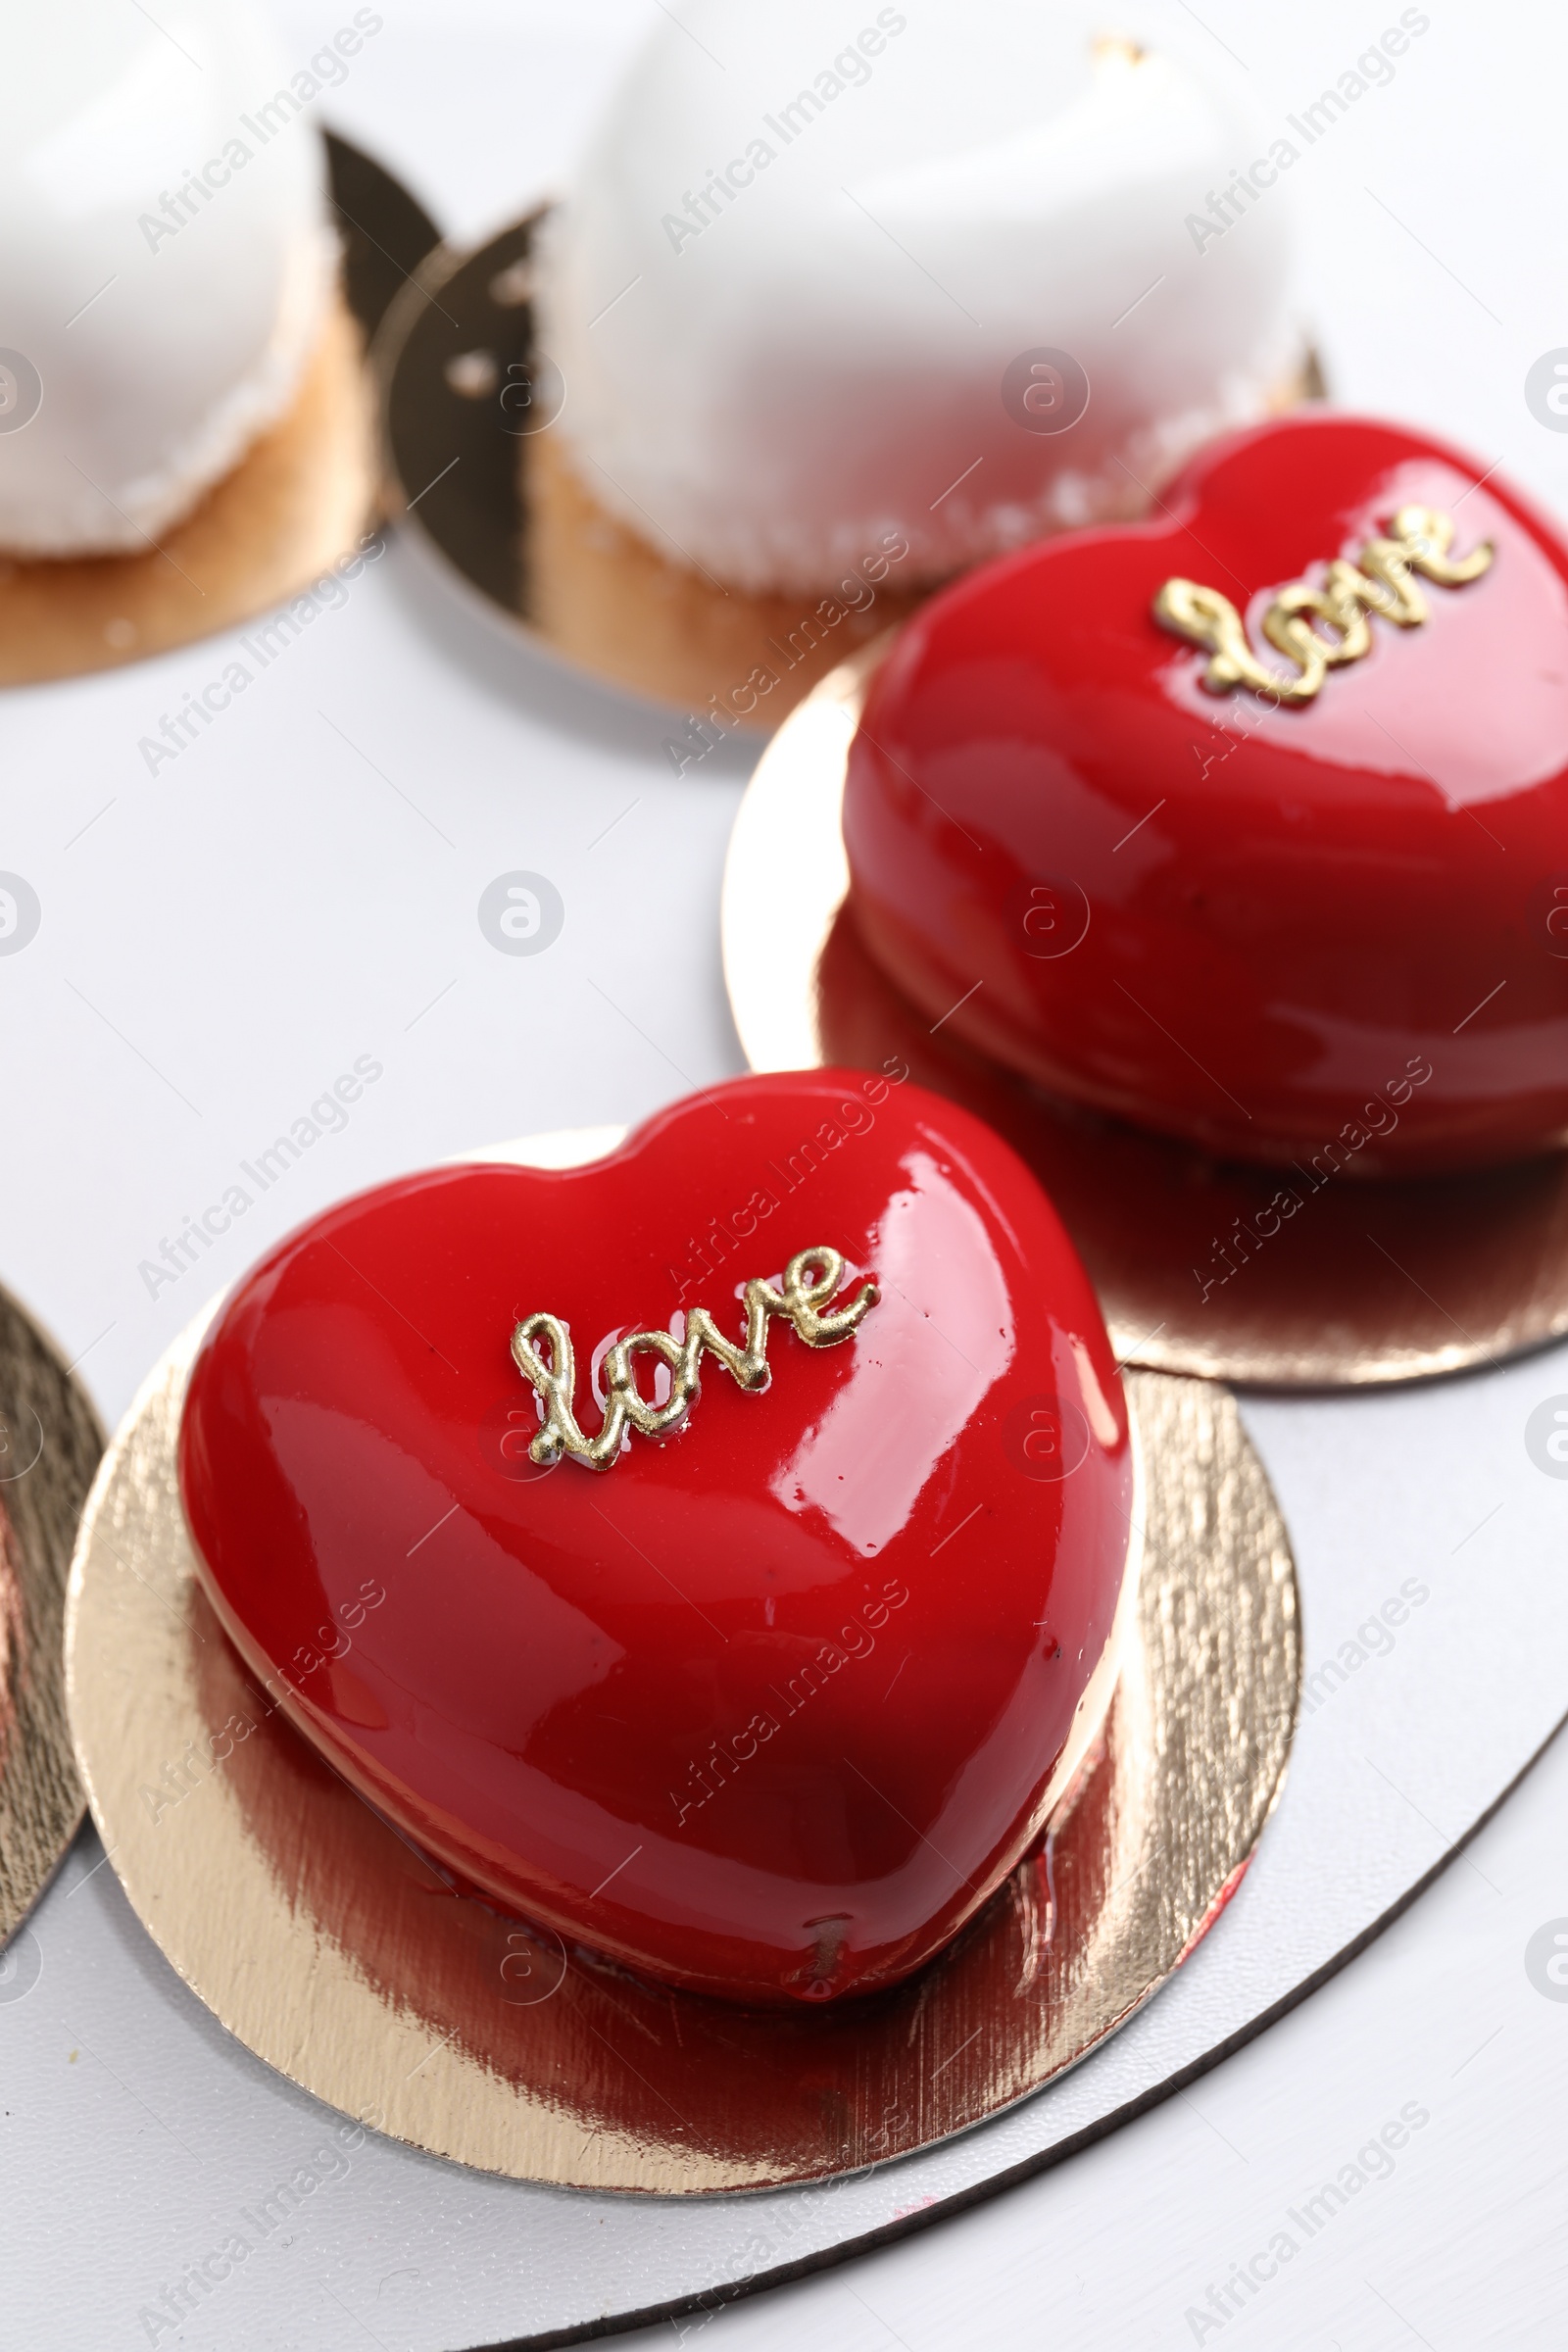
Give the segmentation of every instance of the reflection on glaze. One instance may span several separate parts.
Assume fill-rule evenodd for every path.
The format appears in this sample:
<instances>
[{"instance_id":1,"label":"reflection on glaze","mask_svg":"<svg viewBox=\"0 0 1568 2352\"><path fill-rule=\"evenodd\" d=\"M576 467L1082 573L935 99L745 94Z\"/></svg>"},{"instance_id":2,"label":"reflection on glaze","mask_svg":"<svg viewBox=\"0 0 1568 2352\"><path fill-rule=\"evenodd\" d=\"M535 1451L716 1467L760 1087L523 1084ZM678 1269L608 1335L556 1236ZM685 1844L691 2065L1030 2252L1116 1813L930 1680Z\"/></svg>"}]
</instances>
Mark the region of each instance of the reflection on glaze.
<instances>
[{"instance_id":1,"label":"reflection on glaze","mask_svg":"<svg viewBox=\"0 0 1568 2352\"><path fill-rule=\"evenodd\" d=\"M1125 1556L1131 1475L1125 1406L1097 1305L1054 1212L1020 1162L978 1121L898 1081L834 1072L737 1082L659 1116L606 1162L557 1173L485 1166L413 1176L345 1204L280 1246L234 1293L197 1360L181 1434L181 1490L209 1593L245 1658L337 1769L447 1870L515 1911L636 1968L736 1998L823 1999L897 1980L942 1946L1012 1867L1043 1820L1081 1699L1104 1654ZM637 1442L603 1479L534 1464L512 1420L520 1384L508 1348L517 1318L548 1295L585 1361L606 1332L724 1305L758 1267L782 1268L824 1231L883 1298L846 1346L775 1345L765 1396L713 1378L681 1433ZM1095 1396L1083 1459L1069 1477L1043 1487L1013 1445L1016 1415ZM349 1628L344 1606L369 1575L387 1597Z\"/></svg>"},{"instance_id":2,"label":"reflection on glaze","mask_svg":"<svg viewBox=\"0 0 1568 2352\"><path fill-rule=\"evenodd\" d=\"M1007 1291L987 1240L983 1219L927 1152L910 1155L907 1187L892 1196L872 1246L882 1287L875 1349L865 1348L862 1362L773 1481L772 1492L788 1510L819 1510L844 1540L870 1557L906 1524L919 1494L986 1396L1013 1359ZM900 1378L900 1365L917 1357L934 1343L945 1351L948 1382L932 1377L913 1383ZM968 1278L943 1290L938 1303L913 1303L931 1297L921 1274L945 1262L968 1268Z\"/></svg>"}]
</instances>

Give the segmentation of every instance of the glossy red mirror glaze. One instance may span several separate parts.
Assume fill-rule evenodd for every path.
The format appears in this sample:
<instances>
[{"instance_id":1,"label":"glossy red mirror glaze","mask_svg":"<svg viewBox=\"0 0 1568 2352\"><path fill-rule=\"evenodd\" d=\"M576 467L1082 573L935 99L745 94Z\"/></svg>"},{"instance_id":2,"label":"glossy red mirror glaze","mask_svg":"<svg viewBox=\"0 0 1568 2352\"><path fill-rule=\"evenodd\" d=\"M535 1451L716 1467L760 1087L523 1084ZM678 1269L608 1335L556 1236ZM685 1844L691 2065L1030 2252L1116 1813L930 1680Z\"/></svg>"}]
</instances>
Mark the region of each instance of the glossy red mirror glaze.
<instances>
[{"instance_id":1,"label":"glossy red mirror glaze","mask_svg":"<svg viewBox=\"0 0 1568 2352\"><path fill-rule=\"evenodd\" d=\"M906 993L982 1050L1066 1096L1230 1155L1400 1172L1519 1157L1568 1133L1568 550L1494 471L1389 424L1304 413L1212 446L1166 494L1155 522L1066 535L986 567L938 597L906 626L873 689L850 763L843 820L856 913L867 946ZM1314 701L1294 709L1201 683L1208 657L1153 619L1154 595L1173 574L1218 589L1248 615L1250 643L1283 677L1298 674L1261 636L1262 613L1281 589L1358 554L1407 502L1451 514L1456 557L1493 540L1494 563L1468 586L1420 585L1430 618L1410 629L1374 617L1370 654L1330 671Z\"/></svg>"},{"instance_id":2,"label":"glossy red mirror glaze","mask_svg":"<svg viewBox=\"0 0 1568 2352\"><path fill-rule=\"evenodd\" d=\"M564 1173L478 1165L415 1175L346 1202L277 1247L232 1294L201 1348L184 1411L179 1475L207 1592L241 1653L338 1770L425 1850L499 1902L635 1967L703 1990L745 1999L829 1998L897 1980L941 1948L1032 1841L1104 1690L1133 1496L1125 1403L1095 1298L1053 1209L1024 1165L981 1122L906 1083L832 1072L737 1081L657 1116L610 1159ZM508 1350L518 1319L545 1308L572 1333L583 1430L600 1422L586 1383L608 1341L702 1305L738 1336L744 1284L825 1243L882 1294L852 1339L818 1349L771 1320L766 1392L747 1395L710 1356L683 1434L662 1444L638 1436L609 1470L529 1461L539 1413Z\"/></svg>"}]
</instances>

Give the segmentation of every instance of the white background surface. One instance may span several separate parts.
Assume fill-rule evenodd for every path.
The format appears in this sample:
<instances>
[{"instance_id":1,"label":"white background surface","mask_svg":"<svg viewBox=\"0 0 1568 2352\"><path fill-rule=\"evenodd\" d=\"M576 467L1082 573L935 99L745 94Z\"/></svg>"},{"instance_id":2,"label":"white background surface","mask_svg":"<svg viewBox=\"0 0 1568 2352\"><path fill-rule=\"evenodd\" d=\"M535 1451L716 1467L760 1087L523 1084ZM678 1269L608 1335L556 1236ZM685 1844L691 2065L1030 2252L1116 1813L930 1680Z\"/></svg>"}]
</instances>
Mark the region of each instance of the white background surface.
<instances>
[{"instance_id":1,"label":"white background surface","mask_svg":"<svg viewBox=\"0 0 1568 2352\"><path fill-rule=\"evenodd\" d=\"M0 966L9 1147L0 1165L3 1278L54 1327L111 1422L173 1331L275 1235L354 1186L510 1133L624 1120L739 1065L717 972L717 879L744 763L721 753L676 783L661 754L662 719L562 679L458 613L398 546L193 747L149 778L136 740L224 665L222 641L104 678L8 696L0 706L0 864L30 879L45 909L38 939ZM1568 1754L1553 1754L1413 1913L1304 2008L1187 2092L1061 2169L920 2238L706 2323L703 2352L801 2343L1110 2347L1193 2343L1187 2312L1409 2100L1432 2122L1241 2314L1201 2340L1357 2352L1563 2343L1568 2006L1541 1995L1523 1966L1528 1937L1568 1909ZM1561 230L1568 177L1560 125L1568 26L1544 6L1433 7L1431 30L1298 169L1306 308L1340 397L1444 429L1568 514L1568 438L1544 431L1522 398L1529 364L1568 338ZM270 2183L298 2118L278 2086L273 2129L249 2148L166 2104L165 2036L207 2033L100 1876L82 1895L145 1989L145 2040L100 2065L72 2033L72 1943L63 1931L27 2002L0 2008L0 2260L28 2294L0 2307L0 2344L144 2343L136 2309ZM646 0L577 0L574 9L391 3L329 118L395 165L455 235L478 236L550 189L606 77L658 10ZM1298 1447L1331 1540L1354 1552L1358 1495L1379 1541L1397 1520L1403 1445L1451 1484L1421 1517L1443 1640L1483 1673L1521 1642L1507 1520L1446 1567L1482 1511L1465 1434L1482 1382L1432 1395L1435 1450L1413 1436L1426 1406L1347 1404L1344 1448ZM456 2190L446 2245L410 2280L390 2204L369 2276L341 2245L345 2300L305 2308L289 2296L284 2246L175 2341L225 2346L404 2342L403 2310L450 2311L450 2348L480 2341L499 2258L467 2260ZM1314 99L1399 12L1331 3L1303 12L1172 4L1114 12L1241 76L1270 123ZM137 1266L365 1053L386 1075L203 1264L151 1299ZM549 873L568 909L559 945L537 959L495 956L473 914L483 885L514 867ZM1507 1411L1476 1403L1489 1436L1568 1382L1563 1352L1514 1373ZM331 5L281 10L286 47L302 61L351 11ZM1293 1461L1292 1417L1317 1408L1272 1405L1253 1418L1273 1464ZM1568 1522L1568 1486L1520 1485L1536 1535ZM548 2276L553 2235L539 2215L514 2259ZM92 2147L94 2210L73 2204L73 2150ZM1438 1730L1464 1756L1463 1672ZM425 2230L454 2176L427 2167ZM27 2023L28 2064L13 2071L6 2031ZM325 2195L309 2230L334 2234ZM1552 1633L1567 1706L1568 1646Z\"/></svg>"}]
</instances>

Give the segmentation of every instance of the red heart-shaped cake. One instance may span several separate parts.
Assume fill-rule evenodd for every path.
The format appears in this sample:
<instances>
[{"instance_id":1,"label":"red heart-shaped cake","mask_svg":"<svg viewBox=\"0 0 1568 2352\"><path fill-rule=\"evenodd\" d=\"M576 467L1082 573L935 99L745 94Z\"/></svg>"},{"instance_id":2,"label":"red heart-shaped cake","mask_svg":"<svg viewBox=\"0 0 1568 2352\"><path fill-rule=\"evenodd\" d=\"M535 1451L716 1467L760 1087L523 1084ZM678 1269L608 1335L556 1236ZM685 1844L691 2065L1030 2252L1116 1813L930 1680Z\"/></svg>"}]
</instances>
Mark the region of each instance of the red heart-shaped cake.
<instances>
[{"instance_id":1,"label":"red heart-shaped cake","mask_svg":"<svg viewBox=\"0 0 1568 2352\"><path fill-rule=\"evenodd\" d=\"M1568 549L1497 475L1415 434L1378 422L1301 413L1212 446L1176 481L1152 522L1064 535L971 574L908 622L875 683L850 760L843 819L855 913L868 948L907 996L983 1051L1059 1094L1231 1155L1371 1172L1478 1164L1548 1148L1568 1134Z\"/></svg>"},{"instance_id":2,"label":"red heart-shaped cake","mask_svg":"<svg viewBox=\"0 0 1568 2352\"><path fill-rule=\"evenodd\" d=\"M228 1634L304 1732L356 1788L431 1856L502 1904L656 1976L740 1999L828 1998L896 1981L935 1953L983 1903L1038 1835L1109 1703L1118 1601L1132 1587L1133 1452L1121 1386L1091 1288L1054 1211L1025 1166L974 1117L901 1081L902 1071L742 1079L658 1115L606 1160L560 1172L478 1164L417 1174L348 1201L276 1247L226 1300L195 1362L181 1427L181 1492L206 1589Z\"/></svg>"}]
</instances>

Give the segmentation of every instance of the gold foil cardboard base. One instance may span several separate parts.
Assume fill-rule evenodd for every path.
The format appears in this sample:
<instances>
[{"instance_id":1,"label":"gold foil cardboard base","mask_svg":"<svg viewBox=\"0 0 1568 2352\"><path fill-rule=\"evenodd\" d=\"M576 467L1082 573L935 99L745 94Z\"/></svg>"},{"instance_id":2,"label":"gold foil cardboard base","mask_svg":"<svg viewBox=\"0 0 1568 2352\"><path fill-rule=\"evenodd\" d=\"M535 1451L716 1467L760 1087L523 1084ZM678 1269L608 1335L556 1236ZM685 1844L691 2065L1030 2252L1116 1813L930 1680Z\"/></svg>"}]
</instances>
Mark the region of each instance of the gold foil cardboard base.
<instances>
[{"instance_id":1,"label":"gold foil cardboard base","mask_svg":"<svg viewBox=\"0 0 1568 2352\"><path fill-rule=\"evenodd\" d=\"M1216 1918L1252 1853L1285 1771L1298 1694L1299 1643L1295 1569L1269 1486L1227 1394L1211 1386L1140 1374L1129 1381L1147 1474L1144 1571L1101 1756L1048 1840L943 1957L903 1988L826 2012L749 2011L645 1983L451 1889L269 1709L222 1636L199 1589L176 1492L175 1434L199 1324L159 1364L113 1445L86 1515L74 1565L68 1637L71 1717L96 1821L132 1906L179 1974L247 2047L324 2101L418 2148L515 2179L599 2189L704 2195L813 2180L929 2145L1024 2098L1088 2052L1152 1994Z\"/></svg>"},{"instance_id":2,"label":"gold foil cardboard base","mask_svg":"<svg viewBox=\"0 0 1568 2352\"><path fill-rule=\"evenodd\" d=\"M80 1822L84 1804L67 1719L62 1634L68 1570L79 1516L105 1443L95 1415L57 1352L14 1299L0 1291L0 1944L14 1933L46 1884ZM6 1998L8 1969L22 1964L0 1953L0 2003Z\"/></svg>"},{"instance_id":3,"label":"gold foil cardboard base","mask_svg":"<svg viewBox=\"0 0 1568 2352\"><path fill-rule=\"evenodd\" d=\"M1121 1359L1177 1373L1284 1388L1322 1388L1408 1380L1494 1362L1568 1333L1568 1153L1454 1177L1377 1181L1240 1166L1052 1098L931 1027L867 956L851 913L840 819L847 757L868 679L885 648L879 643L822 682L767 747L735 821L723 885L724 962L731 1008L749 1062L760 1071L835 1064L877 1070L896 1055L918 1081L985 1117L1032 1166L1056 1205L1091 1275ZM1273 1206L1283 1182L1298 1200L1286 1218Z\"/></svg>"}]
</instances>

